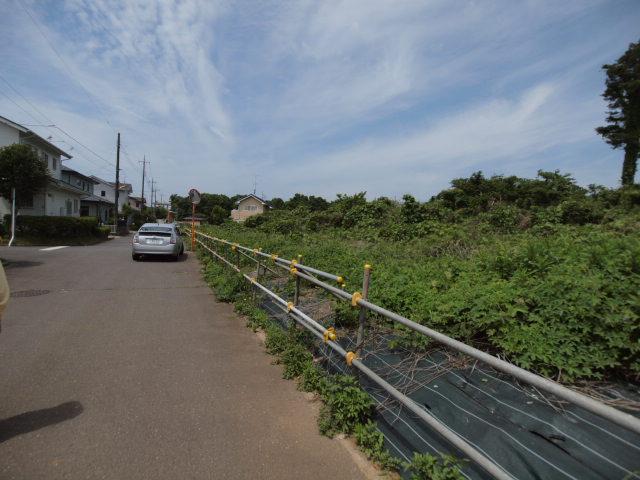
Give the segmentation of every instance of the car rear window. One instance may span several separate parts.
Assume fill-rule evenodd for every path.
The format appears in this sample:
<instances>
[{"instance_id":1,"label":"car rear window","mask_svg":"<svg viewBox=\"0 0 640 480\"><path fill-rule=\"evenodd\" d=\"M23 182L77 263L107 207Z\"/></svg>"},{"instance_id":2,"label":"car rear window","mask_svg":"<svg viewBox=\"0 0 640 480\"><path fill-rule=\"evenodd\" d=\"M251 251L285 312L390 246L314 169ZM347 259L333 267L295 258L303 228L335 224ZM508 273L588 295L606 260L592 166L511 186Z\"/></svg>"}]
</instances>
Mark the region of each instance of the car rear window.
<instances>
[{"instance_id":1,"label":"car rear window","mask_svg":"<svg viewBox=\"0 0 640 480\"><path fill-rule=\"evenodd\" d=\"M172 234L172 228L162 227L142 227L138 230L139 235L146 236L155 236L170 237Z\"/></svg>"}]
</instances>

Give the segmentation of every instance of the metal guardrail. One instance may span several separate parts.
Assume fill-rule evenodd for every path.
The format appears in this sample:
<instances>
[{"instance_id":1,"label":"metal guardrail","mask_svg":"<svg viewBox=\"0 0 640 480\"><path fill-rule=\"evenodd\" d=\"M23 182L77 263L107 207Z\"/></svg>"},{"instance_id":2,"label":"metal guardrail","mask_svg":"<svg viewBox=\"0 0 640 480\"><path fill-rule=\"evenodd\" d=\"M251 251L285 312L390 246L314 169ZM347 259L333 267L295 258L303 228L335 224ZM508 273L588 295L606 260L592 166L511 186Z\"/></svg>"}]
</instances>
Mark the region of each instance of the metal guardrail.
<instances>
[{"instance_id":1,"label":"metal guardrail","mask_svg":"<svg viewBox=\"0 0 640 480\"><path fill-rule=\"evenodd\" d=\"M196 236L204 239L231 247L236 253L236 266L197 237L197 243L236 271L242 273L239 267L239 257L240 253L256 262L258 266L258 278L253 278L243 273L243 277L286 309L298 323L323 340L327 334L327 329L296 308L300 279L307 281L361 308L358 344L360 345L363 326L364 311L369 310L426 336L452 349L472 357L516 378L528 384L551 393L558 397L593 413L635 433L640 433L640 419L565 387L558 383L535 374L468 345L370 302L366 298L366 291L368 287L368 270L365 265L365 280L363 284L364 295L359 292L350 293L320 280L311 274L339 282L344 281L341 276L321 271L292 260L285 260L270 254L196 231ZM327 344L345 359L419 417L493 477L501 479L512 479L510 475L415 402L380 377L355 357L355 352L346 352L339 344L330 340ZM279 267L289 270L296 278L295 302L288 302L258 282L260 269L266 267L260 259L269 258Z\"/></svg>"}]
</instances>

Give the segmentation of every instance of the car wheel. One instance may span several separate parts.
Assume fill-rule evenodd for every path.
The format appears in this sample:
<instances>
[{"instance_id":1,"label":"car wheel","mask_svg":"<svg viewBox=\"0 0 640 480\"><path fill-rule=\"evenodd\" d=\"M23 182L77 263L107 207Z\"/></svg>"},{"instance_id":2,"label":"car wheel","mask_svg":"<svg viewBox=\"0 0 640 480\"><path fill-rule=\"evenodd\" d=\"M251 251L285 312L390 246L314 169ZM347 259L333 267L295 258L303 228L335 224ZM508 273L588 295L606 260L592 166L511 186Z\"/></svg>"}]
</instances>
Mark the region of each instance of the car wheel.
<instances>
[{"instance_id":1,"label":"car wheel","mask_svg":"<svg viewBox=\"0 0 640 480\"><path fill-rule=\"evenodd\" d=\"M184 247L182 244L181 247L179 255L183 255L184 253Z\"/></svg>"},{"instance_id":2,"label":"car wheel","mask_svg":"<svg viewBox=\"0 0 640 480\"><path fill-rule=\"evenodd\" d=\"M132 254L132 259L135 261L139 261L140 259L140 255L136 254Z\"/></svg>"}]
</instances>

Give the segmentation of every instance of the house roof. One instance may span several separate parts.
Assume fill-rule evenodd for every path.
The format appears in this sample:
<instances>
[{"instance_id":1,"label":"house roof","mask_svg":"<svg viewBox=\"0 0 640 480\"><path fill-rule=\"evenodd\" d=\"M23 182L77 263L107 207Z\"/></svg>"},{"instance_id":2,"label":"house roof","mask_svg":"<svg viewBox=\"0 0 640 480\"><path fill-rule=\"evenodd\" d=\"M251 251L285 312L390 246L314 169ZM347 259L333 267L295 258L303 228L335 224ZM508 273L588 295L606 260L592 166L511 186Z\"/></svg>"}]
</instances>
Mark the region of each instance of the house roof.
<instances>
[{"instance_id":1,"label":"house roof","mask_svg":"<svg viewBox=\"0 0 640 480\"><path fill-rule=\"evenodd\" d=\"M96 184L98 183L96 180L89 176L87 176L70 168L66 167L61 168L62 173L63 172L68 172L82 179L92 183Z\"/></svg>"},{"instance_id":2,"label":"house roof","mask_svg":"<svg viewBox=\"0 0 640 480\"><path fill-rule=\"evenodd\" d=\"M36 139L40 142L44 144L53 151L57 154L65 157L69 159L73 157L50 142L24 126L10 120L0 115L0 123L2 123L20 131L20 132L25 134Z\"/></svg>"},{"instance_id":3,"label":"house roof","mask_svg":"<svg viewBox=\"0 0 640 480\"><path fill-rule=\"evenodd\" d=\"M72 185L57 179L49 177L48 182L50 186L52 185L57 188L65 191L74 193L78 195L82 195L86 192Z\"/></svg>"},{"instance_id":4,"label":"house roof","mask_svg":"<svg viewBox=\"0 0 640 480\"><path fill-rule=\"evenodd\" d=\"M129 199L131 200L143 202L145 201L143 197L141 197L129 195Z\"/></svg>"},{"instance_id":5,"label":"house roof","mask_svg":"<svg viewBox=\"0 0 640 480\"><path fill-rule=\"evenodd\" d=\"M102 203L110 205L114 205L114 202L108 200L104 197L102 197L90 194L87 194L81 198L81 201L84 202L98 203Z\"/></svg>"},{"instance_id":6,"label":"house roof","mask_svg":"<svg viewBox=\"0 0 640 480\"><path fill-rule=\"evenodd\" d=\"M95 181L99 183L102 183L108 185L113 188L115 188L115 182L110 182L103 179L99 177L92 175L91 174L90 178ZM132 192L133 190L132 185L129 183L120 183L119 188L120 191L128 191Z\"/></svg>"},{"instance_id":7,"label":"house roof","mask_svg":"<svg viewBox=\"0 0 640 480\"><path fill-rule=\"evenodd\" d=\"M258 201L264 205L266 205L266 202L260 198L253 194L250 194L238 200L236 203L239 204L243 201L247 199L252 198Z\"/></svg>"}]
</instances>

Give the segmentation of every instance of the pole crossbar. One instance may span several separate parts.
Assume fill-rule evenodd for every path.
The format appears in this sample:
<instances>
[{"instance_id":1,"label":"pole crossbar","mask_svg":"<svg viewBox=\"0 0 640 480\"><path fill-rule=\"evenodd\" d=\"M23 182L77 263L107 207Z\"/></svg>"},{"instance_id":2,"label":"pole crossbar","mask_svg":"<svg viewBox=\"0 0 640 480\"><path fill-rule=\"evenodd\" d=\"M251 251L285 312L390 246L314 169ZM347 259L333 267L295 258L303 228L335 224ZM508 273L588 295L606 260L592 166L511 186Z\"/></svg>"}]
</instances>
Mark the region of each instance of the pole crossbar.
<instances>
[{"instance_id":1,"label":"pole crossbar","mask_svg":"<svg viewBox=\"0 0 640 480\"><path fill-rule=\"evenodd\" d=\"M356 300L356 304L428 337L452 349L481 361L530 385L553 394L558 397L610 421L634 433L640 434L640 419L564 386L556 382L535 374L441 333L361 298ZM317 279L300 271L305 269L302 265L295 264L297 270L293 274L345 300L352 301L353 294ZM198 232L199 235L246 250L254 250ZM271 257L269 253L257 252L261 255ZM284 263L291 264L291 262L281 259L277 259ZM326 275L333 279L333 275L321 272Z\"/></svg>"}]
</instances>

